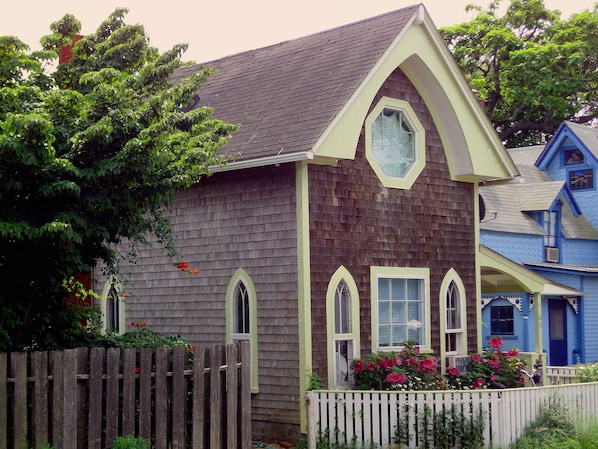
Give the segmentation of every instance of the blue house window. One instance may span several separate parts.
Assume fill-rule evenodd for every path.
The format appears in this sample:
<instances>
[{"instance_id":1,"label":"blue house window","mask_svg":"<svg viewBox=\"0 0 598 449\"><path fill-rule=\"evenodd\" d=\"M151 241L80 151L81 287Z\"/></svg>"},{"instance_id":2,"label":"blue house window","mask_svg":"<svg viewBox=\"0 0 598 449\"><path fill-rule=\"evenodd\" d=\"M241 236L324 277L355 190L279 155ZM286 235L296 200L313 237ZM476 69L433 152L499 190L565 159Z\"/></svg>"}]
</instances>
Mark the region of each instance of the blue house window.
<instances>
[{"instance_id":1,"label":"blue house window","mask_svg":"<svg viewBox=\"0 0 598 449\"><path fill-rule=\"evenodd\" d=\"M573 169L568 172L568 183L571 190L575 190L594 189L594 172L593 168L584 168L582 169Z\"/></svg>"},{"instance_id":2,"label":"blue house window","mask_svg":"<svg viewBox=\"0 0 598 449\"><path fill-rule=\"evenodd\" d=\"M557 211L546 211L543 216L544 238L544 246L549 247L556 248L558 245L558 230L559 226L558 223L559 215Z\"/></svg>"},{"instance_id":3,"label":"blue house window","mask_svg":"<svg viewBox=\"0 0 598 449\"><path fill-rule=\"evenodd\" d=\"M514 306L491 306L490 311L491 318L490 321L491 335L514 335Z\"/></svg>"},{"instance_id":4,"label":"blue house window","mask_svg":"<svg viewBox=\"0 0 598 449\"><path fill-rule=\"evenodd\" d=\"M564 165L568 165L583 164L585 161L583 154L579 149L572 149L570 150L564 150L563 155Z\"/></svg>"}]
</instances>

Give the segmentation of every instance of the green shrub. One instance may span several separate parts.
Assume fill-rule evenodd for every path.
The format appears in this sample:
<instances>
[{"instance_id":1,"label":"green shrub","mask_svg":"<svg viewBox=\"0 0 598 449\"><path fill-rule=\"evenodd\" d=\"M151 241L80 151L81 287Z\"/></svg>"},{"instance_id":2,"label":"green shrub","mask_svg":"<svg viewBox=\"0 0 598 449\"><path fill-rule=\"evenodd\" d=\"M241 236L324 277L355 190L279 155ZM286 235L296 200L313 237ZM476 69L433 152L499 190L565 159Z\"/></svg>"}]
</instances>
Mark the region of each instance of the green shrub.
<instances>
[{"instance_id":1,"label":"green shrub","mask_svg":"<svg viewBox=\"0 0 598 449\"><path fill-rule=\"evenodd\" d=\"M125 437L121 436L117 436L114 440L110 447L112 449L149 449L149 443L144 439L140 437L136 437L131 435Z\"/></svg>"},{"instance_id":2,"label":"green shrub","mask_svg":"<svg viewBox=\"0 0 598 449\"><path fill-rule=\"evenodd\" d=\"M575 438L579 443L581 449L598 449L598 418L593 415L585 415L577 418L575 422Z\"/></svg>"},{"instance_id":3,"label":"green shrub","mask_svg":"<svg viewBox=\"0 0 598 449\"><path fill-rule=\"evenodd\" d=\"M127 332L121 335L114 333L109 333L101 338L102 345L106 347L127 348L150 348L154 349L162 347L167 347L171 348L178 347L184 347L193 352L193 347L189 343L180 336L165 335L165 334L147 329L145 322L134 322L130 324L136 327L135 331Z\"/></svg>"},{"instance_id":4,"label":"green shrub","mask_svg":"<svg viewBox=\"0 0 598 449\"><path fill-rule=\"evenodd\" d=\"M576 373L578 381L583 383L592 382L598 382L598 362L593 364L580 364L576 366Z\"/></svg>"}]
</instances>

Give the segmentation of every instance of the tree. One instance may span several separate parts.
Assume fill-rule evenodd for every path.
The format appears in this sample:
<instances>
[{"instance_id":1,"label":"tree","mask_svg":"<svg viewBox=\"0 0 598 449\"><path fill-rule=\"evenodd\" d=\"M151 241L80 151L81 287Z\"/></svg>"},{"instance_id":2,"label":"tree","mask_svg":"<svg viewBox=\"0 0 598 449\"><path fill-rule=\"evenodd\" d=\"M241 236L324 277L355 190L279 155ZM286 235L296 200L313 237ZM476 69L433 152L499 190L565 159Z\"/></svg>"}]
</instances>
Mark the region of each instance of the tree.
<instances>
[{"instance_id":1,"label":"tree","mask_svg":"<svg viewBox=\"0 0 598 449\"><path fill-rule=\"evenodd\" d=\"M103 22L95 33L81 38L73 47L70 61L57 67L53 73L47 72L47 62L80 33L80 23L69 13L51 25L52 34L41 38L43 52L27 54L28 47L15 37L0 37L0 225L0 351L28 347L44 348L76 345L84 333L76 310L65 299L77 273L88 273L101 261L112 268L118 260L113 247L122 240L141 241L150 233L156 234L166 249L173 253L173 238L163 212L177 192L190 186L211 173L209 167L223 162L215 154L237 127L211 117L213 111L207 106L183 112L212 71L204 68L176 87L170 83L170 75L184 64L180 58L188 46L181 44L162 54L150 46L142 25L127 25L124 20L128 9L118 9Z\"/></svg>"},{"instance_id":2,"label":"tree","mask_svg":"<svg viewBox=\"0 0 598 449\"><path fill-rule=\"evenodd\" d=\"M593 122L598 116L598 3L592 10L573 15L567 20L561 20L559 11L546 9L542 0L512 0L503 16L499 18L498 11L501 0L492 0L487 10L482 10L479 6L469 5L466 10L478 11L476 17L468 22L440 29L441 33L470 84L484 102L487 114L503 142L510 147L543 143L551 136L562 121L567 120L579 123Z\"/></svg>"}]
</instances>

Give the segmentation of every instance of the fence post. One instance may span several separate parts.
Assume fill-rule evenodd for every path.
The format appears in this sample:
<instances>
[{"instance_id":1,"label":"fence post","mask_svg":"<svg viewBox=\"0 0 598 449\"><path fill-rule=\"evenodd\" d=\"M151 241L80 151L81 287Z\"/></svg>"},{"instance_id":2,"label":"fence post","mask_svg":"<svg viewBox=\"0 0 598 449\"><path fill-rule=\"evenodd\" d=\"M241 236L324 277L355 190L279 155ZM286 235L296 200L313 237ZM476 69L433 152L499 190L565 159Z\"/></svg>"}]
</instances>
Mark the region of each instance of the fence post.
<instances>
[{"instance_id":1,"label":"fence post","mask_svg":"<svg viewBox=\"0 0 598 449\"><path fill-rule=\"evenodd\" d=\"M12 377L14 378L13 407L13 416L20 418L13 420L13 439L15 449L28 448L27 433L28 414L27 387L27 353L21 352L11 354Z\"/></svg>"},{"instance_id":2,"label":"fence post","mask_svg":"<svg viewBox=\"0 0 598 449\"><path fill-rule=\"evenodd\" d=\"M221 397L220 376L221 355L222 351L220 346L211 346L210 363L210 445L210 449L221 449L221 437L222 413L221 409L222 405Z\"/></svg>"},{"instance_id":3,"label":"fence post","mask_svg":"<svg viewBox=\"0 0 598 449\"><path fill-rule=\"evenodd\" d=\"M172 412L171 416L172 436L172 449L182 449L186 447L185 442L186 414L185 412L186 396L187 390L184 375L185 362L187 357L187 349L183 347L175 347L173 350L172 382Z\"/></svg>"},{"instance_id":4,"label":"fence post","mask_svg":"<svg viewBox=\"0 0 598 449\"><path fill-rule=\"evenodd\" d=\"M196 347L193 360L193 395L192 418L193 422L192 431L192 449L203 449L205 434L204 430L206 419L206 410L205 403L206 399L205 390L205 375L204 371L205 367L206 347Z\"/></svg>"},{"instance_id":5,"label":"fence post","mask_svg":"<svg viewBox=\"0 0 598 449\"><path fill-rule=\"evenodd\" d=\"M241 449L249 448L251 444L251 388L251 373L252 369L251 364L251 354L249 341L242 341L240 346L241 356L241 371L240 394L239 398L241 410L241 432L240 441Z\"/></svg>"},{"instance_id":6,"label":"fence post","mask_svg":"<svg viewBox=\"0 0 598 449\"><path fill-rule=\"evenodd\" d=\"M48 353L40 351L32 354L33 361L32 366L32 373L34 377L34 392L32 409L34 429L33 430L33 443L36 448L40 447L48 442Z\"/></svg>"},{"instance_id":7,"label":"fence post","mask_svg":"<svg viewBox=\"0 0 598 449\"><path fill-rule=\"evenodd\" d=\"M307 429L308 449L316 449L316 434L317 420L315 402L316 397L314 396L317 394L309 390L306 394L306 400L307 422Z\"/></svg>"},{"instance_id":8,"label":"fence post","mask_svg":"<svg viewBox=\"0 0 598 449\"><path fill-rule=\"evenodd\" d=\"M227 412L226 417L226 441L227 449L238 449L238 426L239 422L238 415L238 395L239 391L238 374L238 348L236 344L229 344L226 348L226 408Z\"/></svg>"},{"instance_id":9,"label":"fence post","mask_svg":"<svg viewBox=\"0 0 598 449\"><path fill-rule=\"evenodd\" d=\"M166 404L168 403L167 390L167 377L168 355L168 348L156 348L155 392L155 404L154 408L155 416L155 445L156 449L167 449L167 416L168 408Z\"/></svg>"},{"instance_id":10,"label":"fence post","mask_svg":"<svg viewBox=\"0 0 598 449\"><path fill-rule=\"evenodd\" d=\"M64 351L63 384L62 412L63 418L63 430L62 434L63 442L62 449L77 449L77 424L78 420L77 411L77 395L78 349L70 349Z\"/></svg>"}]
</instances>

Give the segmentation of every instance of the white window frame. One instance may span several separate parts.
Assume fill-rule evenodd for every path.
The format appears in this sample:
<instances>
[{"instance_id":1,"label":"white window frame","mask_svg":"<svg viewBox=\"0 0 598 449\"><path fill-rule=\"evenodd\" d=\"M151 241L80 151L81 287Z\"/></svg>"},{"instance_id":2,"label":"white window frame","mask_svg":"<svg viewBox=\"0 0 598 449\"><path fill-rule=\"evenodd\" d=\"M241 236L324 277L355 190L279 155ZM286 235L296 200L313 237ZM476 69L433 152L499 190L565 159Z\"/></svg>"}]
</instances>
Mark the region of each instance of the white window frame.
<instances>
[{"instance_id":1,"label":"white window frame","mask_svg":"<svg viewBox=\"0 0 598 449\"><path fill-rule=\"evenodd\" d=\"M371 303L371 311L372 333L371 337L372 345L372 351L377 352L382 351L387 352L401 350L404 346L379 346L379 322L378 299L378 283L379 279L395 278L421 280L423 284L422 292L424 297L422 298L423 315L420 322L424 329L422 334L425 341L417 343L422 351L431 351L431 336L430 295L430 272L429 268L411 268L371 266L370 271Z\"/></svg>"},{"instance_id":2,"label":"white window frame","mask_svg":"<svg viewBox=\"0 0 598 449\"><path fill-rule=\"evenodd\" d=\"M381 99L366 118L365 123L365 144L366 158L383 185L386 187L402 189L410 189L424 169L426 163L425 150L425 131L423 126L408 102L388 97L382 97ZM373 146L373 135L372 128L373 124L380 115L386 109L390 109L401 113L403 117L410 126L414 134L415 148L415 161L403 177L399 178L386 175L374 156Z\"/></svg>"},{"instance_id":3,"label":"white window frame","mask_svg":"<svg viewBox=\"0 0 598 449\"><path fill-rule=\"evenodd\" d=\"M117 321L118 325L116 333L119 335L125 334L126 324L126 306L125 297L123 293L121 284L117 277L111 274L104 285L100 299L100 306L102 326L101 332L105 335L105 334L113 329L108 327L107 321L109 302L109 298L112 290L115 292L118 303L118 316L115 321Z\"/></svg>"},{"instance_id":4,"label":"white window frame","mask_svg":"<svg viewBox=\"0 0 598 449\"><path fill-rule=\"evenodd\" d=\"M336 344L340 341L350 341L352 345L353 358L359 357L360 353L360 326L359 303L359 295L357 286L351 274L344 266L340 266L333 275L328 284L326 300L327 321L328 385L329 389L337 389L336 381L337 363ZM350 309L348 313L350 317L351 324L351 328L350 332L336 334L335 325L335 300L337 288L341 282L344 282L349 294L350 302Z\"/></svg>"},{"instance_id":5,"label":"white window frame","mask_svg":"<svg viewBox=\"0 0 598 449\"><path fill-rule=\"evenodd\" d=\"M440 290L439 304L442 318L440 323L442 339L441 344L441 350L443 354L442 360L444 360L444 355L465 355L468 353L467 348L467 332L466 309L466 293L462 279L452 267L444 277ZM448 328L448 320L447 295L452 285L455 288L458 296L458 310L460 327L454 328ZM446 345L446 336L448 333L455 334L457 338L456 351L449 351Z\"/></svg>"},{"instance_id":6,"label":"white window frame","mask_svg":"<svg viewBox=\"0 0 598 449\"><path fill-rule=\"evenodd\" d=\"M228 344L241 340L248 341L250 345L251 369L251 393L259 393L258 364L257 316L257 299L254 285L249 276L244 269L239 268L232 277L228 285L226 295L226 340ZM239 333L235 332L236 302L238 288L240 284L244 285L248 296L249 314L249 333Z\"/></svg>"}]
</instances>

